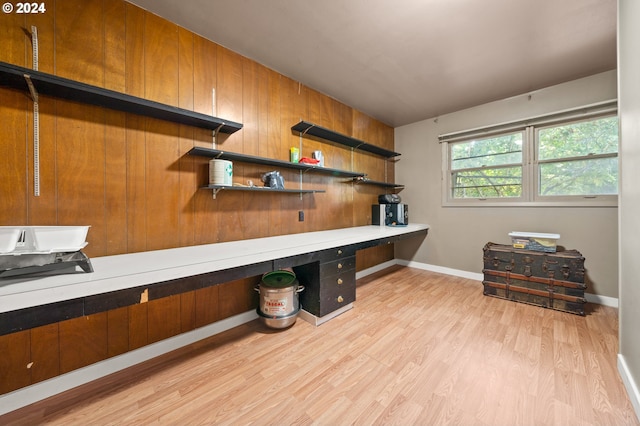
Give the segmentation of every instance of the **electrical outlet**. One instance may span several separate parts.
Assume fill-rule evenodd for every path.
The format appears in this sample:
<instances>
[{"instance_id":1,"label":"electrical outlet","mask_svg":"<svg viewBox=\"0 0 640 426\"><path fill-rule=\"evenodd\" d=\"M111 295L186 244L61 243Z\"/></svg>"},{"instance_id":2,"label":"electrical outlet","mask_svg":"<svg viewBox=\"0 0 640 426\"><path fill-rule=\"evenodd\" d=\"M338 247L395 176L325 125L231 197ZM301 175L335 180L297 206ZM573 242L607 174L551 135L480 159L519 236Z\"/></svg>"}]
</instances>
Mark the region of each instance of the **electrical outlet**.
<instances>
[{"instance_id":1,"label":"electrical outlet","mask_svg":"<svg viewBox=\"0 0 640 426\"><path fill-rule=\"evenodd\" d=\"M298 220L301 222L305 221L304 220L304 211L300 210L298 213Z\"/></svg>"}]
</instances>

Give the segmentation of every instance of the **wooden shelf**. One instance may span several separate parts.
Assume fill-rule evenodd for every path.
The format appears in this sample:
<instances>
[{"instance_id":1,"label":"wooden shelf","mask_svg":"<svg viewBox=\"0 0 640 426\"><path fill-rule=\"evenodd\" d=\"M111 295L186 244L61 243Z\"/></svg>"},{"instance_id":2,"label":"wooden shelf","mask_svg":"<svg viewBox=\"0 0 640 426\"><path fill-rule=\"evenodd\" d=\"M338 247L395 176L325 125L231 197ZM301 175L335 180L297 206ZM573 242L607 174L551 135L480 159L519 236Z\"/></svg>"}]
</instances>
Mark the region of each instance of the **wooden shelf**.
<instances>
[{"instance_id":1,"label":"wooden shelf","mask_svg":"<svg viewBox=\"0 0 640 426\"><path fill-rule=\"evenodd\" d=\"M387 158L392 158L401 155L400 153L394 152L365 142L336 132L305 121L300 121L298 124L294 125L291 129L298 132L302 135L309 135L350 147L354 149L363 151Z\"/></svg>"},{"instance_id":2,"label":"wooden shelf","mask_svg":"<svg viewBox=\"0 0 640 426\"><path fill-rule=\"evenodd\" d=\"M358 184L370 185L388 188L392 188L397 190L404 189L404 185L393 183L384 182L371 180L366 178L354 178L353 181Z\"/></svg>"},{"instance_id":3,"label":"wooden shelf","mask_svg":"<svg viewBox=\"0 0 640 426\"><path fill-rule=\"evenodd\" d=\"M192 155L220 159L257 164L273 167L278 167L327 174L339 177L364 177L364 173L353 172L323 167L301 163L294 163L286 161L236 153L206 148L194 147L187 154Z\"/></svg>"},{"instance_id":4,"label":"wooden shelf","mask_svg":"<svg viewBox=\"0 0 640 426\"><path fill-rule=\"evenodd\" d=\"M28 81L30 81L38 94L46 95L83 103L104 107L116 110L150 117L182 124L209 129L229 134L236 132L242 128L242 124L156 102L110 90L82 83L14 65L0 62L0 85L30 92Z\"/></svg>"},{"instance_id":5,"label":"wooden shelf","mask_svg":"<svg viewBox=\"0 0 640 426\"><path fill-rule=\"evenodd\" d=\"M324 190L319 190L311 189L307 190L301 189L277 189L266 187L252 186L254 187L246 186L236 186L214 185L213 184L201 188L206 189L213 190L213 194L214 200L218 193L223 190L230 191L248 191L266 193L271 193L275 192L280 193L303 194L312 193L324 193Z\"/></svg>"}]
</instances>

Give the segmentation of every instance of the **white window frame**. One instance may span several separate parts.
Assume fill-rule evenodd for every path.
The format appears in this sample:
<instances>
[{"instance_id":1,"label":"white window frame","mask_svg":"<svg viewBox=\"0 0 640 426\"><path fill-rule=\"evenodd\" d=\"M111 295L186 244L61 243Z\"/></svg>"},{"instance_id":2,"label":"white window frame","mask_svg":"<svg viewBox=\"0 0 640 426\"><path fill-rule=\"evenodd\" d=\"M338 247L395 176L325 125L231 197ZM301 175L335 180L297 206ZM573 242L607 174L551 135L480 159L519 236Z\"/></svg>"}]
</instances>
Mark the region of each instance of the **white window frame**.
<instances>
[{"instance_id":1,"label":"white window frame","mask_svg":"<svg viewBox=\"0 0 640 426\"><path fill-rule=\"evenodd\" d=\"M447 134L438 137L442 146L442 206L447 207L496 207L500 206L525 207L617 207L618 195L604 195L544 196L538 195L539 182L538 165L538 130L553 127L610 116L617 115L617 101L608 101L603 103L591 105L575 110L570 110L518 122L502 124L485 128ZM466 198L453 198L452 190L451 149L452 144L458 142L466 142L477 139L514 133L523 131L522 170L522 197Z\"/></svg>"}]
</instances>

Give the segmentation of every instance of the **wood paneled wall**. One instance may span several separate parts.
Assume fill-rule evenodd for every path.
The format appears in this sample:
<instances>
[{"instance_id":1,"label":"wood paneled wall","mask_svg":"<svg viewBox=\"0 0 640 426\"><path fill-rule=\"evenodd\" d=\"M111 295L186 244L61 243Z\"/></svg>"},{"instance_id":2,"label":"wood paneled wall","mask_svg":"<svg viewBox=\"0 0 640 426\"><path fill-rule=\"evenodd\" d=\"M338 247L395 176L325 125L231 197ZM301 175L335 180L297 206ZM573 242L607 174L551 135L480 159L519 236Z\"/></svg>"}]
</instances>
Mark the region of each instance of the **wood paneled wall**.
<instances>
[{"instance_id":1,"label":"wood paneled wall","mask_svg":"<svg viewBox=\"0 0 640 426\"><path fill-rule=\"evenodd\" d=\"M210 191L198 189L208 182L208 159L185 155L194 146L212 147L211 131L44 96L40 96L40 196L34 196L32 103L27 93L0 87L0 195L4 203L0 213L0 225L91 225L85 252L94 257L370 224L370 206L385 189L346 183L347 179L281 169L287 187L322 188L326 193L304 195L222 192L214 200ZM217 148L287 161L290 147L302 143L290 128L302 119L393 150L393 129L335 100L122 0L61 0L47 2L47 13L26 15L5 14L0 29L0 61L31 68L31 26L38 29L40 71L242 123L245 128L231 135L219 135L216 140ZM256 307L251 283L241 281L0 337L0 362L0 391L4 393ZM310 157L313 150L322 149L327 167L365 172L372 179L394 181L394 164L381 158L305 138L301 155ZM357 266L359 270L393 258L393 247L371 248L358 254ZM259 182L264 167L235 163L234 183ZM298 210L305 210L305 222L298 222Z\"/></svg>"},{"instance_id":2,"label":"wood paneled wall","mask_svg":"<svg viewBox=\"0 0 640 426\"><path fill-rule=\"evenodd\" d=\"M260 282L260 277L253 277L154 300L148 302L64 321L6 335L0 337L0 395L74 370L141 347L256 308L258 304L258 295L252 288Z\"/></svg>"}]
</instances>

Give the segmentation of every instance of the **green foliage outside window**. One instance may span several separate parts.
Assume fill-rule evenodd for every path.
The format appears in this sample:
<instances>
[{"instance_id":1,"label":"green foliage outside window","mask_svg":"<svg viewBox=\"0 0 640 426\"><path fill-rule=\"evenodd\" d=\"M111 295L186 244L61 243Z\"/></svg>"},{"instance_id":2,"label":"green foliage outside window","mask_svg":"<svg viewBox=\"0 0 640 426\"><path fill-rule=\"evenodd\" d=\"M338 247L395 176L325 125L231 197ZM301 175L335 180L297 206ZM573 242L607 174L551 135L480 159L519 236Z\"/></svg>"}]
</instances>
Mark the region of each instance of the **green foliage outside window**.
<instances>
[{"instance_id":1,"label":"green foliage outside window","mask_svg":"<svg viewBox=\"0 0 640 426\"><path fill-rule=\"evenodd\" d=\"M460 170L453 173L453 198L521 197L522 193L522 148L523 136L522 132L460 143L452 144L451 149L451 170Z\"/></svg>"},{"instance_id":2,"label":"green foliage outside window","mask_svg":"<svg viewBox=\"0 0 640 426\"><path fill-rule=\"evenodd\" d=\"M541 196L588 196L617 194L618 178L618 120L616 115L538 129L534 156L534 141L528 142L524 131L469 141L449 143L450 155L451 191L454 199L475 198L510 198L523 196L523 174L527 167L535 167L537 176L535 193ZM533 165L525 165L523 159L523 148L534 161Z\"/></svg>"},{"instance_id":3,"label":"green foliage outside window","mask_svg":"<svg viewBox=\"0 0 640 426\"><path fill-rule=\"evenodd\" d=\"M618 122L617 117L607 117L600 119L580 122L562 126L540 129L538 136L538 156L541 163L539 169L539 195L586 195L617 194L618 164L617 158L618 146ZM555 160L547 163L546 160Z\"/></svg>"}]
</instances>

